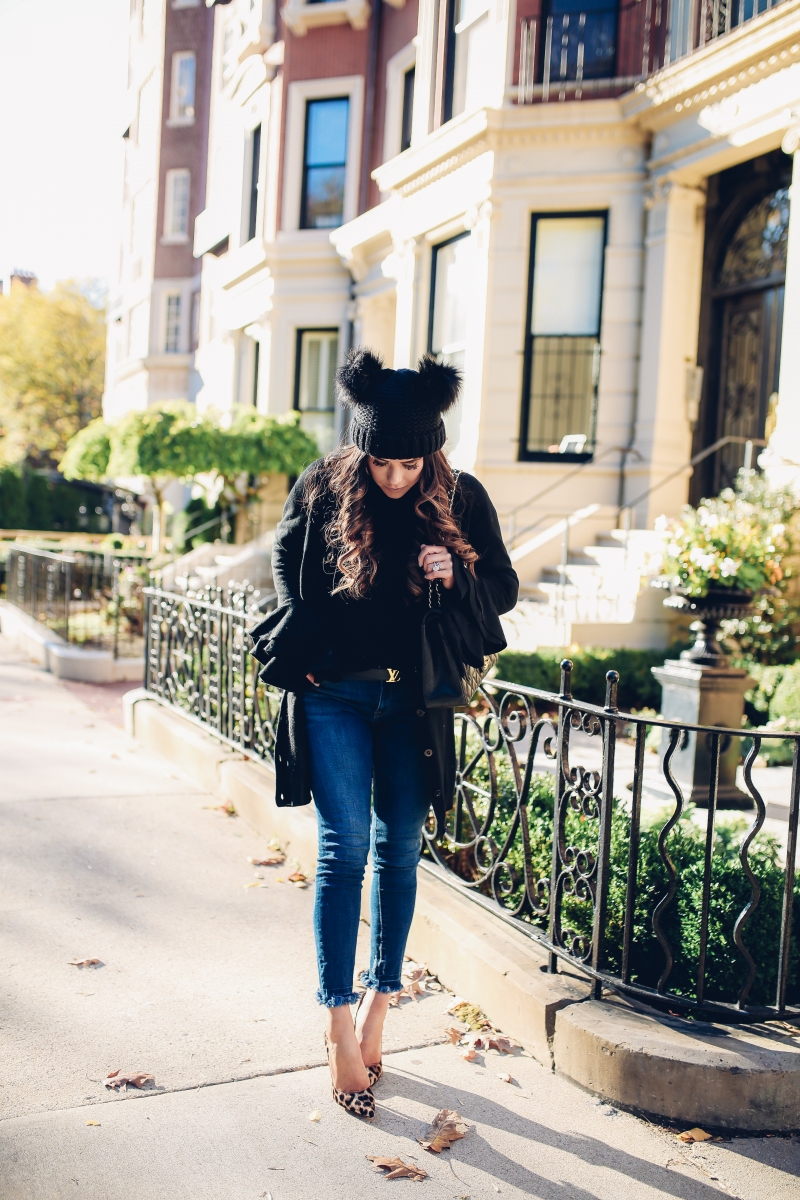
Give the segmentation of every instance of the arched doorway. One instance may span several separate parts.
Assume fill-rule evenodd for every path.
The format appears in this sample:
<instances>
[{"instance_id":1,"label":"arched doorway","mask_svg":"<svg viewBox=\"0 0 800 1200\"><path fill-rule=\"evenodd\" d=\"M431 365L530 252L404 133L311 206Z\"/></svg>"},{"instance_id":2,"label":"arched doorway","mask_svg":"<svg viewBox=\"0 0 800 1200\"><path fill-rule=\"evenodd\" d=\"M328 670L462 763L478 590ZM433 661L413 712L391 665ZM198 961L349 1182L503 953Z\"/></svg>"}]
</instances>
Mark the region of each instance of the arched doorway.
<instances>
[{"instance_id":1,"label":"arched doorway","mask_svg":"<svg viewBox=\"0 0 800 1200\"><path fill-rule=\"evenodd\" d=\"M789 214L789 190L783 155L779 152L717 176L709 190L709 211L707 215L703 316L701 326L699 362L706 368L702 410L694 442L694 453L726 435L760 439L769 436L777 407ZM699 468L691 486L692 502L732 485L744 461L744 446L729 444Z\"/></svg>"},{"instance_id":2,"label":"arched doorway","mask_svg":"<svg viewBox=\"0 0 800 1200\"><path fill-rule=\"evenodd\" d=\"M737 229L726 251L717 276L714 299L719 309L718 325L720 330L718 377L719 381L717 438L729 435L763 438L777 402L789 214L789 188L780 188L751 208ZM730 486L743 462L744 447L740 445L728 445L716 455L714 491Z\"/></svg>"}]
</instances>

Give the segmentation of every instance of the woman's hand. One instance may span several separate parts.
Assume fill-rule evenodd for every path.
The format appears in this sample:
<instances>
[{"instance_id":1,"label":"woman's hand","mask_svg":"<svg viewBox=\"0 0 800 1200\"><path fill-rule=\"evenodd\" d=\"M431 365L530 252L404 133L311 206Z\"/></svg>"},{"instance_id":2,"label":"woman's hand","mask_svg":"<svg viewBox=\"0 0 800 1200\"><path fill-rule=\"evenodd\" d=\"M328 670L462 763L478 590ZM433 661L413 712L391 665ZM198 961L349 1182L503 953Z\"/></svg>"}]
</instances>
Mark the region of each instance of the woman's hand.
<instances>
[{"instance_id":1,"label":"woman's hand","mask_svg":"<svg viewBox=\"0 0 800 1200\"><path fill-rule=\"evenodd\" d=\"M454 586L453 565L451 554L445 547L426 545L422 544L418 564L423 571L426 579L432 582L439 581L447 591Z\"/></svg>"},{"instance_id":2,"label":"woman's hand","mask_svg":"<svg viewBox=\"0 0 800 1200\"><path fill-rule=\"evenodd\" d=\"M320 686L315 680L312 673L307 673L306 678L316 687Z\"/></svg>"}]
</instances>

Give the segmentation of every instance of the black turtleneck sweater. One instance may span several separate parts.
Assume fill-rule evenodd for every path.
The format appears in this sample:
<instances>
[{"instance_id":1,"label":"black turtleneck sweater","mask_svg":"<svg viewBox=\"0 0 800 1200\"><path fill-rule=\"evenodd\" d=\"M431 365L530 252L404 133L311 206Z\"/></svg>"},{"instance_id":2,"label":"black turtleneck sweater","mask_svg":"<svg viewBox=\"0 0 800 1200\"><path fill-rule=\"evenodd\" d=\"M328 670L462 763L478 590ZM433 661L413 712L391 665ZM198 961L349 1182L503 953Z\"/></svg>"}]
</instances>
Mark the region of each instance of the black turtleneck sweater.
<instances>
[{"instance_id":1,"label":"black turtleneck sweater","mask_svg":"<svg viewBox=\"0 0 800 1200\"><path fill-rule=\"evenodd\" d=\"M424 609L420 600L415 601L408 591L409 564L419 553L420 541L414 509L418 494L417 484L399 499L390 498L371 480L367 497L368 512L374 529L378 566L377 575L366 597L356 598L339 591L333 598L336 608L333 640L320 674L337 674L354 672L376 667L393 667L407 672L416 669L420 660L420 626Z\"/></svg>"}]
</instances>

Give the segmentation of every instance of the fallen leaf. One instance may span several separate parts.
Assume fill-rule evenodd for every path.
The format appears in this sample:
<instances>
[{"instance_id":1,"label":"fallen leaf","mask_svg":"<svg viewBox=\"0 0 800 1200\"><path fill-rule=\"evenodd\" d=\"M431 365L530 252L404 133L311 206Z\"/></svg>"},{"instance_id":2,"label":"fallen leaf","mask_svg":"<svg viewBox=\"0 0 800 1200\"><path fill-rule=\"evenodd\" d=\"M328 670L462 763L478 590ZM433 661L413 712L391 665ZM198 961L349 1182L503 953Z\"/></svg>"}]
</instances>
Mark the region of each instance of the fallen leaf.
<instances>
[{"instance_id":1,"label":"fallen leaf","mask_svg":"<svg viewBox=\"0 0 800 1200\"><path fill-rule=\"evenodd\" d=\"M100 1122L92 1120L87 1120L86 1123L87 1126L100 1126Z\"/></svg>"},{"instance_id":2,"label":"fallen leaf","mask_svg":"<svg viewBox=\"0 0 800 1200\"><path fill-rule=\"evenodd\" d=\"M474 1060L477 1056L475 1049L469 1048L463 1052L461 1056L464 1060L469 1062Z\"/></svg>"},{"instance_id":3,"label":"fallen leaf","mask_svg":"<svg viewBox=\"0 0 800 1200\"><path fill-rule=\"evenodd\" d=\"M456 1110L441 1109L437 1114L423 1137L416 1139L424 1149L437 1153L449 1148L452 1142L462 1139L469 1132L469 1126Z\"/></svg>"},{"instance_id":4,"label":"fallen leaf","mask_svg":"<svg viewBox=\"0 0 800 1200\"><path fill-rule=\"evenodd\" d=\"M318 1110L313 1110L309 1115L308 1119L313 1122L317 1122L321 1120L322 1116L321 1112Z\"/></svg>"},{"instance_id":5,"label":"fallen leaf","mask_svg":"<svg viewBox=\"0 0 800 1200\"><path fill-rule=\"evenodd\" d=\"M512 1054L513 1050L512 1044L507 1037L500 1035L492 1035L488 1041L488 1049L494 1049L505 1054Z\"/></svg>"},{"instance_id":6,"label":"fallen leaf","mask_svg":"<svg viewBox=\"0 0 800 1200\"><path fill-rule=\"evenodd\" d=\"M81 968L95 967L103 965L99 959L100 958L87 958L80 960L74 959L69 961L67 965L72 965Z\"/></svg>"},{"instance_id":7,"label":"fallen leaf","mask_svg":"<svg viewBox=\"0 0 800 1200\"><path fill-rule=\"evenodd\" d=\"M437 992L442 990L442 985L437 981L433 980L429 980L426 985L429 990L432 990Z\"/></svg>"},{"instance_id":8,"label":"fallen leaf","mask_svg":"<svg viewBox=\"0 0 800 1200\"><path fill-rule=\"evenodd\" d=\"M445 1029L444 1032L451 1044L455 1045L460 1041L463 1036L464 1031L454 1026L450 1026Z\"/></svg>"},{"instance_id":9,"label":"fallen leaf","mask_svg":"<svg viewBox=\"0 0 800 1200\"><path fill-rule=\"evenodd\" d=\"M695 1127L678 1135L678 1140L689 1143L701 1141L711 1140L712 1136L700 1128Z\"/></svg>"},{"instance_id":10,"label":"fallen leaf","mask_svg":"<svg viewBox=\"0 0 800 1200\"><path fill-rule=\"evenodd\" d=\"M307 878L305 874L298 870L294 871L288 877L289 882L296 883L305 883Z\"/></svg>"},{"instance_id":11,"label":"fallen leaf","mask_svg":"<svg viewBox=\"0 0 800 1200\"><path fill-rule=\"evenodd\" d=\"M285 861L286 856L282 853L276 853L262 858L248 857L247 861L254 866L261 867L279 865Z\"/></svg>"},{"instance_id":12,"label":"fallen leaf","mask_svg":"<svg viewBox=\"0 0 800 1200\"><path fill-rule=\"evenodd\" d=\"M510 1084L515 1082L511 1075L508 1073L499 1073L498 1078L502 1081Z\"/></svg>"},{"instance_id":13,"label":"fallen leaf","mask_svg":"<svg viewBox=\"0 0 800 1200\"><path fill-rule=\"evenodd\" d=\"M202 808L214 811L218 811L224 813L230 817L234 817L237 815L234 807L231 803L226 805L203 805Z\"/></svg>"},{"instance_id":14,"label":"fallen leaf","mask_svg":"<svg viewBox=\"0 0 800 1200\"><path fill-rule=\"evenodd\" d=\"M367 1155L367 1159L372 1162L376 1170L384 1170L388 1172L383 1178L390 1179L407 1178L420 1182L429 1176L425 1170L413 1164L407 1164L399 1157L391 1158Z\"/></svg>"},{"instance_id":15,"label":"fallen leaf","mask_svg":"<svg viewBox=\"0 0 800 1200\"><path fill-rule=\"evenodd\" d=\"M260 885L259 881L254 880L242 886L246 889L254 888L258 888Z\"/></svg>"},{"instance_id":16,"label":"fallen leaf","mask_svg":"<svg viewBox=\"0 0 800 1200\"><path fill-rule=\"evenodd\" d=\"M105 1087L115 1089L130 1085L134 1086L140 1089L148 1082L155 1083L155 1079L152 1074L144 1072L139 1072L127 1074L122 1074L118 1068L116 1071L109 1072L108 1076L104 1081Z\"/></svg>"},{"instance_id":17,"label":"fallen leaf","mask_svg":"<svg viewBox=\"0 0 800 1200\"><path fill-rule=\"evenodd\" d=\"M447 1014L454 1014L456 1009L465 1003L463 999L455 995L450 1005L446 1010Z\"/></svg>"},{"instance_id":18,"label":"fallen leaf","mask_svg":"<svg viewBox=\"0 0 800 1200\"><path fill-rule=\"evenodd\" d=\"M285 879L282 877L276 877L275 883L281 883L281 884L285 882Z\"/></svg>"}]
</instances>

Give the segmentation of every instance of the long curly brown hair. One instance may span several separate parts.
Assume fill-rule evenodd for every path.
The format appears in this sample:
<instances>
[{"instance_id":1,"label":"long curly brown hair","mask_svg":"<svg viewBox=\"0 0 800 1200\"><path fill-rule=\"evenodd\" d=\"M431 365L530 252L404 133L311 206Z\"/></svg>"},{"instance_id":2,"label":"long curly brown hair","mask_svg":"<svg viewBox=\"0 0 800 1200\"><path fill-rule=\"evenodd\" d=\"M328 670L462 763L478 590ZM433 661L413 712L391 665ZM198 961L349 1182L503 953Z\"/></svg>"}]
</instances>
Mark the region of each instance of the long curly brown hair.
<instances>
[{"instance_id":1,"label":"long curly brown hair","mask_svg":"<svg viewBox=\"0 0 800 1200\"><path fill-rule=\"evenodd\" d=\"M329 518L324 526L324 534L329 550L329 561L338 576L332 592L344 592L361 599L369 593L378 572L380 554L376 546L375 531L366 505L370 478L367 454L352 444L334 451L319 463L309 477L304 496L308 508L328 495L333 501ZM451 500L455 486L455 477L444 453L440 450L425 457L414 509L420 541L430 545L441 545L460 558L472 573L479 555L464 537L456 519L460 507L457 499L451 512ZM409 558L408 589L410 597L416 599L423 595L426 582L414 554Z\"/></svg>"}]
</instances>

